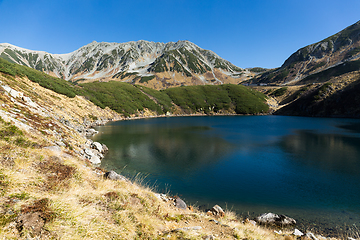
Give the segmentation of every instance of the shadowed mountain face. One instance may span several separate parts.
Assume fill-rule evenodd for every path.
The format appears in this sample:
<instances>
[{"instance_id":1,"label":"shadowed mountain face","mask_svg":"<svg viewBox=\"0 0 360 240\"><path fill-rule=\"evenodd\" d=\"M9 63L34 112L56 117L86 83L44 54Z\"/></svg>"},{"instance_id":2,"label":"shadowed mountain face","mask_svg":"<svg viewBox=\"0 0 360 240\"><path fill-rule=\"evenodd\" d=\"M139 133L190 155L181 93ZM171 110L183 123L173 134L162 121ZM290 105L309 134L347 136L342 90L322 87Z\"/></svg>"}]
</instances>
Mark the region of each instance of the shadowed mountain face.
<instances>
[{"instance_id":1,"label":"shadowed mountain face","mask_svg":"<svg viewBox=\"0 0 360 240\"><path fill-rule=\"evenodd\" d=\"M149 42L141 40L136 42L119 43L93 42L69 54L52 54L44 52L27 50L8 44L0 44L0 57L12 62L27 66L67 80L81 82L93 81L97 80L106 81L112 80L123 81L142 84L157 89L161 89L173 86L190 85L218 84L227 83L238 83L252 72L240 68L221 58L212 51L205 50L188 41L183 41L164 43Z\"/></svg>"},{"instance_id":2,"label":"shadowed mountain face","mask_svg":"<svg viewBox=\"0 0 360 240\"><path fill-rule=\"evenodd\" d=\"M357 76L357 80L348 84L339 90L335 91L334 89L336 85L335 83L328 83L322 84L304 93L301 97L276 111L275 114L280 115L306 116L317 117L337 117L360 118L360 107L359 109L360 101L360 78Z\"/></svg>"},{"instance_id":3,"label":"shadowed mountain face","mask_svg":"<svg viewBox=\"0 0 360 240\"><path fill-rule=\"evenodd\" d=\"M351 62L360 58L360 20L358 22L331 36L319 42L309 45L298 50L289 57L280 68L275 69L259 76L254 82L271 83L295 83L309 76L337 66L346 62Z\"/></svg>"}]
</instances>

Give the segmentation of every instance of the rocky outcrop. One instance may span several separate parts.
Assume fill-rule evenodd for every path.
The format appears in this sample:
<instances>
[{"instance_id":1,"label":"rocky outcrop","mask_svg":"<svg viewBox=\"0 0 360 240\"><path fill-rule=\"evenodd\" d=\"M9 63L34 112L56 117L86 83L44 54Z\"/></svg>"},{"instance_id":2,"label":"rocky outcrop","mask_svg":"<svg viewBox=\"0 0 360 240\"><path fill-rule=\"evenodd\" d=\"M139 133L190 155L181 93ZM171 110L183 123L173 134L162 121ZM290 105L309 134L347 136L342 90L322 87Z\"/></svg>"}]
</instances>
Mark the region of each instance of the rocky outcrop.
<instances>
[{"instance_id":1,"label":"rocky outcrop","mask_svg":"<svg viewBox=\"0 0 360 240\"><path fill-rule=\"evenodd\" d=\"M280 215L272 213L266 213L261 215L256 218L256 222L260 224L267 225L271 225L280 226L284 227L294 225L296 224L296 220L293 219L284 215Z\"/></svg>"},{"instance_id":2,"label":"rocky outcrop","mask_svg":"<svg viewBox=\"0 0 360 240\"><path fill-rule=\"evenodd\" d=\"M214 207L210 209L207 213L207 215L217 217L224 217L225 215L225 213L221 207L217 205L214 206Z\"/></svg>"}]
</instances>

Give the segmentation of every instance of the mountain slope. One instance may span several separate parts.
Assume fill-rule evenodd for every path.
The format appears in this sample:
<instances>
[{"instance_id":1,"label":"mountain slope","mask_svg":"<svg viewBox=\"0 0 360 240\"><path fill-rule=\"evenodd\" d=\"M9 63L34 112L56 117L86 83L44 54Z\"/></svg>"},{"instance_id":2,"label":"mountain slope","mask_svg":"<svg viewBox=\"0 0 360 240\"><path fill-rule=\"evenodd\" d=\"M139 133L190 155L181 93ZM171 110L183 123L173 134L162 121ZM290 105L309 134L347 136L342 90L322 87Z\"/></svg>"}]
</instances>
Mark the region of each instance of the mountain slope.
<instances>
[{"instance_id":1,"label":"mountain slope","mask_svg":"<svg viewBox=\"0 0 360 240\"><path fill-rule=\"evenodd\" d=\"M300 49L291 55L284 63L281 67L263 74L254 79L253 82L258 83L294 84L309 76L351 61L358 60L360 57L360 20L358 22L331 36L319 42L307 46ZM317 82L315 78L313 82Z\"/></svg>"},{"instance_id":2,"label":"mountain slope","mask_svg":"<svg viewBox=\"0 0 360 240\"><path fill-rule=\"evenodd\" d=\"M33 51L17 47L10 44L0 44L0 57L12 62L27 66L70 81L77 82L103 81L116 80L142 84L157 89L162 89L174 86L189 85L219 84L226 83L239 83L252 73L240 68L221 58L212 51L205 50L188 41L183 41L164 43L149 42L141 40L136 42L119 43L93 42L69 54L54 54L38 51Z\"/></svg>"},{"instance_id":3,"label":"mountain slope","mask_svg":"<svg viewBox=\"0 0 360 240\"><path fill-rule=\"evenodd\" d=\"M18 76L26 77L41 86L66 96L73 98L76 96L84 96L103 109L108 107L126 117L135 116L161 115L168 114L252 114L267 113L268 107L265 103L265 95L259 93L243 86L231 84L226 84L219 86L189 86L177 87L160 91L152 89L140 85L113 81L105 82L94 82L78 84L76 85L68 81L50 76L42 72L18 64L10 63L5 60L0 58L0 72L7 74L10 78ZM184 105L180 105L172 96L176 96L177 99L192 91L191 100Z\"/></svg>"}]
</instances>

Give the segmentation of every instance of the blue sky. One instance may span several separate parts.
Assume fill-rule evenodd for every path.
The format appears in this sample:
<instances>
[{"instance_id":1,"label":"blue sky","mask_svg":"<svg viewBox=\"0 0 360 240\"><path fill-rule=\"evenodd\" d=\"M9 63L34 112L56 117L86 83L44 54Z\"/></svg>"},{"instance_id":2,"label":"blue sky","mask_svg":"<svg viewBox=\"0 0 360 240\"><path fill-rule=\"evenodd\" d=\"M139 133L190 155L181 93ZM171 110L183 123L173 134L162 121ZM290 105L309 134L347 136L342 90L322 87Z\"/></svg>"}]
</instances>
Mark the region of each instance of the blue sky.
<instances>
[{"instance_id":1,"label":"blue sky","mask_svg":"<svg viewBox=\"0 0 360 240\"><path fill-rule=\"evenodd\" d=\"M122 42L142 40L161 42L188 40L205 49L211 50L227 60L240 67L264 67L268 68L279 67L294 52L298 49L321 40L360 20L360 0L354 0L243 0L200 0L130 0L126 1L114 0L0 0L0 43L10 43L28 49L46 51L52 53L69 53L93 41L104 42Z\"/></svg>"}]
</instances>

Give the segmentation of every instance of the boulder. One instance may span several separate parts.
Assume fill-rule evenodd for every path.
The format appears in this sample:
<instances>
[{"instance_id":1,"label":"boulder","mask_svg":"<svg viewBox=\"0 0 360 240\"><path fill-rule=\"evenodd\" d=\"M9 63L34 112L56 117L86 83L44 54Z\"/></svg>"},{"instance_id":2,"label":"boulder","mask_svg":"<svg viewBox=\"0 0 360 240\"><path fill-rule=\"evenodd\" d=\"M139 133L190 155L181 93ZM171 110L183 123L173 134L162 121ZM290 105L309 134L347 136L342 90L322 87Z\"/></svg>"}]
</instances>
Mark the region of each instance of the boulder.
<instances>
[{"instance_id":1,"label":"boulder","mask_svg":"<svg viewBox=\"0 0 360 240\"><path fill-rule=\"evenodd\" d=\"M224 217L225 215L225 213L221 207L217 205L214 206L214 207L207 212L207 215L218 217Z\"/></svg>"},{"instance_id":2,"label":"boulder","mask_svg":"<svg viewBox=\"0 0 360 240\"><path fill-rule=\"evenodd\" d=\"M288 217L284 215L280 215L272 213L266 213L261 215L256 218L256 222L257 222L260 224L268 225L285 226L295 225L296 223L296 221L292 218Z\"/></svg>"},{"instance_id":3,"label":"boulder","mask_svg":"<svg viewBox=\"0 0 360 240\"><path fill-rule=\"evenodd\" d=\"M98 133L99 132L94 129L90 128L91 129L86 129L85 134L87 137L90 137Z\"/></svg>"},{"instance_id":4,"label":"boulder","mask_svg":"<svg viewBox=\"0 0 360 240\"><path fill-rule=\"evenodd\" d=\"M108 171L110 172L106 172L104 175L105 178L113 180L123 180L128 181L127 178L126 178L123 176L119 174L114 171Z\"/></svg>"},{"instance_id":5,"label":"boulder","mask_svg":"<svg viewBox=\"0 0 360 240\"><path fill-rule=\"evenodd\" d=\"M178 197L175 199L175 206L178 208L186 210L187 209L187 205L186 204L183 200Z\"/></svg>"},{"instance_id":6,"label":"boulder","mask_svg":"<svg viewBox=\"0 0 360 240\"><path fill-rule=\"evenodd\" d=\"M93 142L91 145L92 148L95 149L101 153L103 153L103 149L102 144L101 144L98 142Z\"/></svg>"},{"instance_id":7,"label":"boulder","mask_svg":"<svg viewBox=\"0 0 360 240\"><path fill-rule=\"evenodd\" d=\"M86 148L83 150L86 155L91 156L89 157L95 156L95 155L91 149Z\"/></svg>"}]
</instances>

